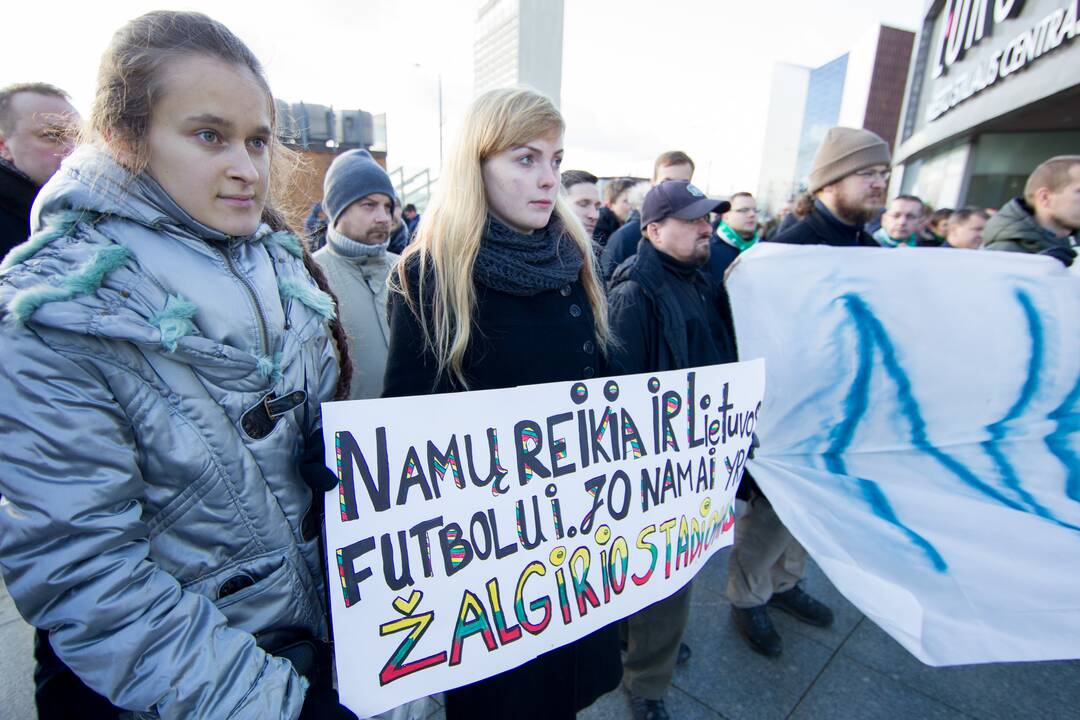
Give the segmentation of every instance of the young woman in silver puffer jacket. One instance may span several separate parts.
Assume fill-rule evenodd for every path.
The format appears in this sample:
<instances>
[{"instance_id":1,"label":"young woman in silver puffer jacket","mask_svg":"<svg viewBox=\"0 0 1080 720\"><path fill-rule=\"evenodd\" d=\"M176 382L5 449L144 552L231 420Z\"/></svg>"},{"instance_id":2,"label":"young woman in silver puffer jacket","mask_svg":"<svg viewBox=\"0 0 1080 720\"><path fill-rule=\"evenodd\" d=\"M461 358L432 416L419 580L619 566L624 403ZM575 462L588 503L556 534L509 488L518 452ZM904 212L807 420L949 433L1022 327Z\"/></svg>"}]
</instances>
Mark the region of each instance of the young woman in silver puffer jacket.
<instances>
[{"instance_id":1,"label":"young woman in silver puffer jacket","mask_svg":"<svg viewBox=\"0 0 1080 720\"><path fill-rule=\"evenodd\" d=\"M0 401L0 424L4 429L0 482L0 563L10 592L23 616L46 633L52 651L84 684L116 707L168 718L297 718L309 686L329 687L329 669L317 660L328 635L320 538L323 476L319 404L340 394L339 349L333 338L334 299L317 284L298 239L262 223L270 193L271 160L277 162L273 101L256 59L229 30L200 14L159 12L140 17L119 30L104 58L87 140L43 189L34 207L35 234L6 257L0 274Z\"/></svg>"}]
</instances>

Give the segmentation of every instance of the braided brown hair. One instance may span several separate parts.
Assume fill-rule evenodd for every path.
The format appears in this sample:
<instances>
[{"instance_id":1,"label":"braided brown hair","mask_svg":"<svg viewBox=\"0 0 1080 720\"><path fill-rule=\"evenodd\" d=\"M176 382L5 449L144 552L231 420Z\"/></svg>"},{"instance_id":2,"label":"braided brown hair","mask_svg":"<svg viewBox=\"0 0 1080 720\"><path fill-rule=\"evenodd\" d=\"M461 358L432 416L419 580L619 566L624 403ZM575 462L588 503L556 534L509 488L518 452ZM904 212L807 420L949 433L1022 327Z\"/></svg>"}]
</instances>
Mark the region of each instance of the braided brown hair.
<instances>
[{"instance_id":1,"label":"braided brown hair","mask_svg":"<svg viewBox=\"0 0 1080 720\"><path fill-rule=\"evenodd\" d=\"M336 348L339 366L339 377L333 400L348 400L350 392L352 375L352 364L346 335L338 314L332 319L328 321L332 339ZM322 269L314 260L304 243L300 242L303 255L304 266L319 288L333 299L335 307L340 309L340 305L328 282ZM269 206L265 206L262 219L275 231L286 231L296 235L283 214Z\"/></svg>"}]
</instances>

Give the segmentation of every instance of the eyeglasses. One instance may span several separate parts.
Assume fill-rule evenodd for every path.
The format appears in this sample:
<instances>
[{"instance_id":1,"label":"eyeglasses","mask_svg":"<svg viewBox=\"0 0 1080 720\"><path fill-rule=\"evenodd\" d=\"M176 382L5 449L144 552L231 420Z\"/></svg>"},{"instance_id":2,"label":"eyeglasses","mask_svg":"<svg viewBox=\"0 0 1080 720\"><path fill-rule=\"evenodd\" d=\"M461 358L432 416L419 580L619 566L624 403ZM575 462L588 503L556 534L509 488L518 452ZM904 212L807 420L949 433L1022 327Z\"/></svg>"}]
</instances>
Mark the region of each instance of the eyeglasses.
<instances>
[{"instance_id":1,"label":"eyeglasses","mask_svg":"<svg viewBox=\"0 0 1080 720\"><path fill-rule=\"evenodd\" d=\"M758 212L756 207L745 207L743 208L734 209L733 212L744 214L749 214Z\"/></svg>"},{"instance_id":2,"label":"eyeglasses","mask_svg":"<svg viewBox=\"0 0 1080 720\"><path fill-rule=\"evenodd\" d=\"M891 176L891 171L864 170L853 173L854 175L866 181L870 181L879 180L884 183L888 183Z\"/></svg>"}]
</instances>

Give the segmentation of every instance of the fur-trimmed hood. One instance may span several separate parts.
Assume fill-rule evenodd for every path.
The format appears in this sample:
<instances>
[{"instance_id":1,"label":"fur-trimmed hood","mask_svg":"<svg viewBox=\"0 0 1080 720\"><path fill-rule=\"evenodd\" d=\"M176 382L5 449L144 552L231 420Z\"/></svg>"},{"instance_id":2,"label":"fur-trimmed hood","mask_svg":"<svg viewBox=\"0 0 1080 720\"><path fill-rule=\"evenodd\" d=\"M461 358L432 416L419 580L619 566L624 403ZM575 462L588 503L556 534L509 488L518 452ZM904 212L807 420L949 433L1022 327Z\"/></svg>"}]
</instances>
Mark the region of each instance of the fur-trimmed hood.
<instances>
[{"instance_id":1,"label":"fur-trimmed hood","mask_svg":"<svg viewBox=\"0 0 1080 720\"><path fill-rule=\"evenodd\" d=\"M207 359L266 375L273 373L280 340L271 315L280 315L291 298L297 300L323 319L334 317L333 301L315 285L304 268L299 240L287 232L273 232L264 224L251 236L232 237L194 221L148 174L133 176L102 151L86 146L65 160L61 169L41 191L32 211L33 236L10 252L0 267L0 307L5 323L16 326L30 322L60 330L132 342L145 347L157 346L199 364ZM239 304L222 302L223 296L207 293L206 272L212 269L224 270L234 278ZM256 310L242 296L249 294L266 318L253 320L249 333L227 332L240 306ZM273 264L257 262L268 253Z\"/></svg>"}]
</instances>

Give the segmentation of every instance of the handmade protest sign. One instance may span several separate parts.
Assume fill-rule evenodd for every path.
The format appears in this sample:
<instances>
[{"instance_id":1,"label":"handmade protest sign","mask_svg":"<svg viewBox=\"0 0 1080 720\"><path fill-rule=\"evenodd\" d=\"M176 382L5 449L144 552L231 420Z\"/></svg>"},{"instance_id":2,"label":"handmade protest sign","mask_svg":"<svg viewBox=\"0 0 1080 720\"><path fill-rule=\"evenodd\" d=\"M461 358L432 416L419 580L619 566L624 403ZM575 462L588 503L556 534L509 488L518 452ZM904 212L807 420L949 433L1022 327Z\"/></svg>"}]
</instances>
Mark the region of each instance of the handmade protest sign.
<instances>
[{"instance_id":1,"label":"handmade protest sign","mask_svg":"<svg viewBox=\"0 0 1080 720\"><path fill-rule=\"evenodd\" d=\"M713 553L732 542L733 496L745 464L763 392L763 363L748 362L678 371L464 393L323 404L327 467L336 470L340 486L326 498L327 552L332 575L330 591L341 702L362 716L379 713L410 700L489 677L583 636L667 596L684 586Z\"/></svg>"},{"instance_id":2,"label":"handmade protest sign","mask_svg":"<svg viewBox=\"0 0 1080 720\"><path fill-rule=\"evenodd\" d=\"M1080 658L1080 361L1080 280L1054 259L1011 253L940 249L887 249L804 247L767 244L742 255L727 280L741 353L767 359L768 380L752 473L782 520L844 595L923 662L933 665Z\"/></svg>"}]
</instances>

